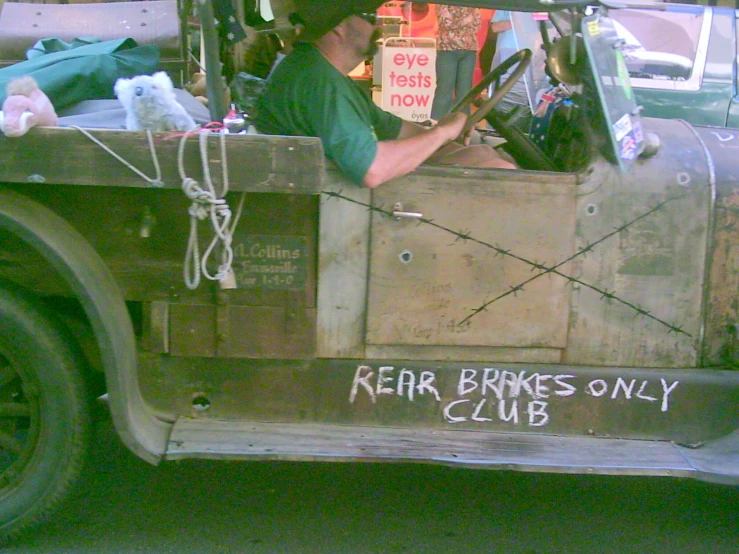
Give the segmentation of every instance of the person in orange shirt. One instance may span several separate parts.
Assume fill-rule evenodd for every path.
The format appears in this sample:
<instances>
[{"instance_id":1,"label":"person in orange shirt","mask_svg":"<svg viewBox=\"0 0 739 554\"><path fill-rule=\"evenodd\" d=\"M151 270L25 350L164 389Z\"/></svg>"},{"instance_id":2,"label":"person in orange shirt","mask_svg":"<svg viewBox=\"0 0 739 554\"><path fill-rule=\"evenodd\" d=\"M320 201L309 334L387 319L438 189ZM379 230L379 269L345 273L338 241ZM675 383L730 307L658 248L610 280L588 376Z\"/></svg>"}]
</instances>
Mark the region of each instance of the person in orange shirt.
<instances>
[{"instance_id":1,"label":"person in orange shirt","mask_svg":"<svg viewBox=\"0 0 739 554\"><path fill-rule=\"evenodd\" d=\"M477 36L481 20L479 9L457 6L437 5L436 10L438 26L436 69L437 83L431 113L431 119L439 120L451 110L455 98L460 99L471 89L477 57L478 43Z\"/></svg>"}]
</instances>

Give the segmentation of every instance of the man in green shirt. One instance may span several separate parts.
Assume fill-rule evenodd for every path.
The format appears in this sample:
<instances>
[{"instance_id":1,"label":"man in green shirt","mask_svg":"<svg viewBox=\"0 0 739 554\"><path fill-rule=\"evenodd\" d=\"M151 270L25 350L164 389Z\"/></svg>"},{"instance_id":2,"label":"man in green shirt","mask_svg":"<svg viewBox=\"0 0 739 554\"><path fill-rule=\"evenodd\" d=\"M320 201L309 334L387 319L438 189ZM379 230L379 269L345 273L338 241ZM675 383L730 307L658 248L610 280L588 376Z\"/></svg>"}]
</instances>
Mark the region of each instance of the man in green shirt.
<instances>
[{"instance_id":1,"label":"man in green shirt","mask_svg":"<svg viewBox=\"0 0 739 554\"><path fill-rule=\"evenodd\" d=\"M448 114L433 127L427 128L401 119L381 109L347 76L359 63L375 55L380 34L376 24L375 10L382 3L376 0L351 0L324 2L313 0L296 0L296 14L304 25L293 51L274 70L257 105L256 127L261 133L303 136L313 136L321 138L327 156L353 181L371 188L408 173L426 161L442 164L513 168L512 164L500 158L494 150L486 145L463 146L452 142L461 134L466 118L464 113Z\"/></svg>"}]
</instances>

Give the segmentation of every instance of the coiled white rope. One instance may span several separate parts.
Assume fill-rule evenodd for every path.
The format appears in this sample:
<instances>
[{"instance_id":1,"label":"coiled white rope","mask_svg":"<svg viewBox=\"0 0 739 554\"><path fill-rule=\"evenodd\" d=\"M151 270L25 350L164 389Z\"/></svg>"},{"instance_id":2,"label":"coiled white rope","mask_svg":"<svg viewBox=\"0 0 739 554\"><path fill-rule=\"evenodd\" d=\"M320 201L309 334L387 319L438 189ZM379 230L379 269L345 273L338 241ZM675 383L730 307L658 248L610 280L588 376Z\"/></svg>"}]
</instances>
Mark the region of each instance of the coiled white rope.
<instances>
[{"instance_id":1,"label":"coiled white rope","mask_svg":"<svg viewBox=\"0 0 739 554\"><path fill-rule=\"evenodd\" d=\"M201 130L198 134L202 170L205 188L201 187L199 183L186 175L184 167L184 147L190 134L184 134L181 138L178 149L178 169L184 193L192 202L188 212L190 216L190 229L183 273L186 286L192 291L199 286L202 276L209 280L222 282L231 273L233 260L232 235L243 209L246 193L242 194L236 216L231 227L232 213L224 197L229 192L229 181L226 149L225 130L219 130L223 187L220 196L216 192L211 177L208 159L208 133ZM150 151L156 174L154 180L148 176L95 137L85 129L77 126L69 126L80 132L128 168L154 187L164 187L160 167L151 131L146 131ZM198 221L210 219L214 232L214 237L201 258L198 237ZM219 242L221 246L221 261L215 274L211 274L208 269L208 261Z\"/></svg>"},{"instance_id":2,"label":"coiled white rope","mask_svg":"<svg viewBox=\"0 0 739 554\"><path fill-rule=\"evenodd\" d=\"M229 227L232 217L232 213L224 197L229 189L228 169L227 165L225 131L219 131L220 139L222 175L223 186L220 196L216 192L211 177L207 153L209 133L198 133L204 188L194 179L186 175L184 167L184 149L188 136L186 135L181 138L178 150L178 168L182 183L182 190L192 202L188 210L190 217L190 229L183 273L186 286L192 291L198 287L202 276L209 280L221 282L230 274L233 260L232 237L233 227ZM209 218L214 231L214 236L201 258L198 237L198 222ZM221 244L221 260L216 273L212 275L208 269L208 260L218 244Z\"/></svg>"}]
</instances>

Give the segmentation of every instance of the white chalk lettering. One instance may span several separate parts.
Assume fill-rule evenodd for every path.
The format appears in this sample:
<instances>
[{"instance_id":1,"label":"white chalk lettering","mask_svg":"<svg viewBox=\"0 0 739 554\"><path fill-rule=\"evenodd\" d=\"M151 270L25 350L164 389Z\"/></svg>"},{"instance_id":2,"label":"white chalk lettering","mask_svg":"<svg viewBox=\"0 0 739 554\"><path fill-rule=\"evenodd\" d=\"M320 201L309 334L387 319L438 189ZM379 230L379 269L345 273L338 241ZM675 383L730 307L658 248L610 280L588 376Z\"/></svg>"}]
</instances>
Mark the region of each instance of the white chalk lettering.
<instances>
[{"instance_id":1,"label":"white chalk lettering","mask_svg":"<svg viewBox=\"0 0 739 554\"><path fill-rule=\"evenodd\" d=\"M555 382L561 389L554 391L554 394L558 396L570 396L576 393L576 387L566 382L567 379L572 379L576 376L572 375L557 375L552 378Z\"/></svg>"},{"instance_id":2,"label":"white chalk lettering","mask_svg":"<svg viewBox=\"0 0 739 554\"><path fill-rule=\"evenodd\" d=\"M376 403L376 399L373 388L369 381L374 375L371 367L364 365L359 365L356 370L349 398L350 403L354 403L360 385L366 390L371 399L372 403Z\"/></svg>"},{"instance_id":3,"label":"white chalk lettering","mask_svg":"<svg viewBox=\"0 0 739 554\"><path fill-rule=\"evenodd\" d=\"M601 379L591 381L586 388L586 393L596 397L599 397L607 393L608 389L608 385L606 381Z\"/></svg>"},{"instance_id":4,"label":"white chalk lettering","mask_svg":"<svg viewBox=\"0 0 739 554\"><path fill-rule=\"evenodd\" d=\"M668 398L670 393L676 388L680 381L676 381L673 383L668 388L666 380L660 379L662 385L663 391L663 398L661 406L661 412L667 412L669 408L669 402Z\"/></svg>"},{"instance_id":5,"label":"white chalk lettering","mask_svg":"<svg viewBox=\"0 0 739 554\"><path fill-rule=\"evenodd\" d=\"M479 386L476 380L477 370L473 369L462 369L460 375L457 388L457 394L460 396L464 396L476 390Z\"/></svg>"},{"instance_id":6,"label":"white chalk lettering","mask_svg":"<svg viewBox=\"0 0 739 554\"><path fill-rule=\"evenodd\" d=\"M735 138L733 134L731 133L726 132L712 131L711 134L712 134L721 142L725 142L733 140Z\"/></svg>"},{"instance_id":7,"label":"white chalk lettering","mask_svg":"<svg viewBox=\"0 0 739 554\"><path fill-rule=\"evenodd\" d=\"M414 397L415 379L416 381L415 373L404 368L399 373L397 381L397 395L402 396L407 395L409 401L413 401Z\"/></svg>"},{"instance_id":8,"label":"white chalk lettering","mask_svg":"<svg viewBox=\"0 0 739 554\"><path fill-rule=\"evenodd\" d=\"M507 384L510 390L509 395L510 398L517 398L520 393L520 386L519 381L516 374L512 372L508 371L502 371L500 379L501 389L505 395L505 387Z\"/></svg>"},{"instance_id":9,"label":"white chalk lettering","mask_svg":"<svg viewBox=\"0 0 739 554\"><path fill-rule=\"evenodd\" d=\"M459 423L467 421L467 418L462 416L451 416L451 409L457 405L471 402L465 398L463 400L457 400L450 403L444 408L443 413L444 418L450 423Z\"/></svg>"},{"instance_id":10,"label":"white chalk lettering","mask_svg":"<svg viewBox=\"0 0 739 554\"><path fill-rule=\"evenodd\" d=\"M522 371L519 375L519 393L522 388L530 397L536 397L533 389L531 385L531 381L538 379L538 374L535 373L525 379L526 372Z\"/></svg>"},{"instance_id":11,"label":"white chalk lettering","mask_svg":"<svg viewBox=\"0 0 739 554\"><path fill-rule=\"evenodd\" d=\"M440 394L435 370L399 368L391 366L380 366L375 369L368 365L357 365L349 395L349 403L353 405L363 390L374 405L380 398L392 395L400 401L416 402L422 396L430 397L439 404L444 420L449 423L462 423L466 422L487 423L492 422L533 427L544 427L553 420L552 408L561 405L559 399L580 394L625 402L646 402L659 404L661 413L669 411L673 393L679 385L679 381L639 379L619 376L592 379L581 385L570 382L578 376L570 374L551 374L535 372L506 370L492 367L482 368L460 368L455 381L448 379L442 381L444 397Z\"/></svg>"},{"instance_id":12,"label":"white chalk lettering","mask_svg":"<svg viewBox=\"0 0 739 554\"><path fill-rule=\"evenodd\" d=\"M640 399L652 402L657 400L655 397L647 396L643 394L644 390L648 385L649 382L646 380L644 380L641 385L636 394L636 397Z\"/></svg>"},{"instance_id":13,"label":"white chalk lettering","mask_svg":"<svg viewBox=\"0 0 739 554\"><path fill-rule=\"evenodd\" d=\"M549 420L549 416L546 411L548 403L546 402L536 400L528 403L527 409L529 416L529 425L534 427L543 426L547 424Z\"/></svg>"},{"instance_id":14,"label":"white chalk lettering","mask_svg":"<svg viewBox=\"0 0 739 554\"><path fill-rule=\"evenodd\" d=\"M543 384L546 381L552 379L552 375L539 375L537 372L536 376L536 380L534 392L534 398L549 398L549 387Z\"/></svg>"},{"instance_id":15,"label":"white chalk lettering","mask_svg":"<svg viewBox=\"0 0 739 554\"><path fill-rule=\"evenodd\" d=\"M612 391L611 399L615 399L618 397L620 389L623 389L624 397L626 399L632 399L632 393L636 380L633 378L627 386L625 379L618 377Z\"/></svg>"},{"instance_id":16,"label":"white chalk lettering","mask_svg":"<svg viewBox=\"0 0 739 554\"><path fill-rule=\"evenodd\" d=\"M493 368L484 368L483 373L482 388L481 393L484 398L486 396L489 388L493 392L497 399L501 400L503 397L503 392L501 388L495 384L500 376L500 370ZM493 375L491 379L490 375L491 371Z\"/></svg>"},{"instance_id":17,"label":"white chalk lettering","mask_svg":"<svg viewBox=\"0 0 739 554\"><path fill-rule=\"evenodd\" d=\"M392 394L395 392L392 388L384 386L385 384L393 381L394 377L387 375L393 372L395 368L391 366L383 366L379 368L379 372L376 385L376 395L378 396L384 394Z\"/></svg>"},{"instance_id":18,"label":"white chalk lettering","mask_svg":"<svg viewBox=\"0 0 739 554\"><path fill-rule=\"evenodd\" d=\"M505 407L506 403L505 400L501 400L498 404L498 415L501 421L507 422L511 422L517 425L519 421L518 416L518 400L513 400L511 404L511 408L507 416L505 412Z\"/></svg>"},{"instance_id":19,"label":"white chalk lettering","mask_svg":"<svg viewBox=\"0 0 739 554\"><path fill-rule=\"evenodd\" d=\"M476 406L473 413L471 418L473 421L482 422L492 421L492 419L480 416L480 412L485 405L488 399L483 398Z\"/></svg>"},{"instance_id":20,"label":"white chalk lettering","mask_svg":"<svg viewBox=\"0 0 739 554\"><path fill-rule=\"evenodd\" d=\"M436 377L434 373L430 371L422 371L416 391L419 395L423 395L424 393L428 393L433 395L438 402L442 401L439 394L434 384L435 378Z\"/></svg>"}]
</instances>

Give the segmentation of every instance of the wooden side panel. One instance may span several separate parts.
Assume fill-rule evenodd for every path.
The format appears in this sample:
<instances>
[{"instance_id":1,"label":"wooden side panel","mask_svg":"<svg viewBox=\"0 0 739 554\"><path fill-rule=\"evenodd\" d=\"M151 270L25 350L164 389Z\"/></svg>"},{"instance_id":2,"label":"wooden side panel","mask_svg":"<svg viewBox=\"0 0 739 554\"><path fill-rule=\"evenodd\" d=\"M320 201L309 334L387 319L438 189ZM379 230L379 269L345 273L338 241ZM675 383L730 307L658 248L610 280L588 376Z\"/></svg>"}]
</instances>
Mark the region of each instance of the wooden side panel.
<instances>
[{"instance_id":1,"label":"wooden side panel","mask_svg":"<svg viewBox=\"0 0 739 554\"><path fill-rule=\"evenodd\" d=\"M564 363L594 365L652 367L695 367L698 362L699 346L703 328L702 304L711 191L702 152L692 144L670 144L669 128L660 134L665 142L661 155L674 159L655 158L638 163L628 175L595 170L591 182L583 185L578 201L577 250L588 250L574 260L573 273L581 282L574 285L568 343ZM680 123L663 121L669 127ZM672 170L658 171L669 166Z\"/></svg>"},{"instance_id":2,"label":"wooden side panel","mask_svg":"<svg viewBox=\"0 0 739 554\"><path fill-rule=\"evenodd\" d=\"M312 195L250 194L232 193L226 199L235 215L243 199L240 217L233 234L235 289L220 290L216 283L203 278L196 290L189 290L184 283L183 270L191 222L188 213L189 202L182 192L175 190L108 187L58 186L27 184L12 187L50 208L74 226L95 248L117 279L127 301L142 303L142 345L149 350L178 356L269 357L313 357L315 353L317 240L318 197ZM32 250L3 234L0 238L0 276L29 286L42 295L68 294L63 284ZM198 223L201 256L213 239L214 232L208 221ZM214 256L207 265L210 272L215 274L218 257Z\"/></svg>"},{"instance_id":3,"label":"wooden side panel","mask_svg":"<svg viewBox=\"0 0 739 554\"><path fill-rule=\"evenodd\" d=\"M535 264L559 264L573 254L575 217L574 212L576 187L572 176L530 172L482 171L447 171L444 178L416 173L374 190L373 205L386 211L395 209L422 214L422 219L398 217L379 212L373 213L367 342L376 345L439 345L561 348L565 346L570 293L567 280L551 274L530 281L537 271ZM567 271L566 263L559 269Z\"/></svg>"},{"instance_id":4,"label":"wooden side panel","mask_svg":"<svg viewBox=\"0 0 739 554\"><path fill-rule=\"evenodd\" d=\"M178 164L180 137L165 133L156 134L154 142L155 159L145 133L121 130L88 130L90 134L126 162L121 162L79 130L71 128L39 128L20 138L10 138L0 135L0 149L3 153L3 162L0 166L0 182L18 183L37 182L58 184L145 188L153 186L131 166L150 179L157 177L156 166L161 167L161 187L180 189L182 181ZM234 134L225 136L225 161L227 165L230 190L314 194L321 190L324 178L325 160L319 138ZM187 138L183 153L184 174L205 186L198 135ZM222 190L224 157L221 152L221 140L219 134L211 134L207 142L207 157L211 176L217 191Z\"/></svg>"},{"instance_id":5,"label":"wooden side panel","mask_svg":"<svg viewBox=\"0 0 739 554\"><path fill-rule=\"evenodd\" d=\"M735 369L739 367L739 166L736 161L739 154L739 133L732 129L698 128L698 132L709 148L716 173L716 193L713 232L713 239L710 246L710 287L708 296L705 341L702 360L705 365L718 365Z\"/></svg>"},{"instance_id":6,"label":"wooden side panel","mask_svg":"<svg viewBox=\"0 0 739 554\"><path fill-rule=\"evenodd\" d=\"M315 310L292 305L284 307L254 307L238 306L230 307L228 311L228 334L226 338L225 352L219 350L219 356L232 357L297 359L314 357L315 351L315 325L316 315Z\"/></svg>"},{"instance_id":7,"label":"wooden side panel","mask_svg":"<svg viewBox=\"0 0 739 554\"><path fill-rule=\"evenodd\" d=\"M705 355L707 364L739 366L739 187L735 187L734 193L719 199L716 214L714 241L712 252L711 293L709 302L710 310L707 323Z\"/></svg>"},{"instance_id":8,"label":"wooden side panel","mask_svg":"<svg viewBox=\"0 0 739 554\"><path fill-rule=\"evenodd\" d=\"M211 357L216 355L217 328L216 321L216 309L214 305L171 304L169 308L170 354L177 356L186 356Z\"/></svg>"},{"instance_id":9,"label":"wooden side panel","mask_svg":"<svg viewBox=\"0 0 739 554\"><path fill-rule=\"evenodd\" d=\"M364 340L369 243L370 212L366 206L370 201L370 190L358 187L341 178L338 173L331 171L326 191L340 192L344 199L322 195L320 211L320 235L318 303L317 357L333 357L360 358L364 356Z\"/></svg>"},{"instance_id":10,"label":"wooden side panel","mask_svg":"<svg viewBox=\"0 0 739 554\"><path fill-rule=\"evenodd\" d=\"M563 350L559 348L534 348L471 346L454 346L444 345L440 346L426 345L367 345L365 358L380 360L395 359L441 361L452 361L459 360L485 362L494 360L498 363L511 363L556 364L560 362Z\"/></svg>"}]
</instances>

